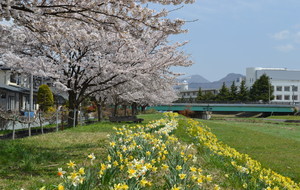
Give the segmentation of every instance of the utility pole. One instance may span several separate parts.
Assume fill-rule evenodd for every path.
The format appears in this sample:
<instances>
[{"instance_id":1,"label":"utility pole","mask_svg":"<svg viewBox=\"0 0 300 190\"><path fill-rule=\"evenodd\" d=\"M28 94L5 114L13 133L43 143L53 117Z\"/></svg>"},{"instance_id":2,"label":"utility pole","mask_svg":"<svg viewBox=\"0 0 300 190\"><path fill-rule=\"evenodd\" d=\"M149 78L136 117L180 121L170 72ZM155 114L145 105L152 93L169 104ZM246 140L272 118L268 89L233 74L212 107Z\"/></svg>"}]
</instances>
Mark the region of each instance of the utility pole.
<instances>
[{"instance_id":1,"label":"utility pole","mask_svg":"<svg viewBox=\"0 0 300 190\"><path fill-rule=\"evenodd\" d=\"M292 100L293 106L295 104L294 100L295 100L294 92L295 88L295 85L292 85Z\"/></svg>"},{"instance_id":2,"label":"utility pole","mask_svg":"<svg viewBox=\"0 0 300 190\"><path fill-rule=\"evenodd\" d=\"M269 94L269 101L268 101L270 105L271 99L271 79L273 78L269 78L269 82L268 80L269 84L268 86L269 88L268 87Z\"/></svg>"}]
</instances>

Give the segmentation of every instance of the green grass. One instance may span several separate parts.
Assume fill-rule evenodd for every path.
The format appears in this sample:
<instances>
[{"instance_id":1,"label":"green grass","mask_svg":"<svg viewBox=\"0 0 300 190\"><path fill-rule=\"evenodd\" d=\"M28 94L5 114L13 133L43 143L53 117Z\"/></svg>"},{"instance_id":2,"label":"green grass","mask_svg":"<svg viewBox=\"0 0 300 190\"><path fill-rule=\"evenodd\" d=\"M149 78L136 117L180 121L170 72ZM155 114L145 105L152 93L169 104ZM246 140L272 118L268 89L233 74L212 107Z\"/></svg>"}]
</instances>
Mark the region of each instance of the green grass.
<instances>
[{"instance_id":1,"label":"green grass","mask_svg":"<svg viewBox=\"0 0 300 190\"><path fill-rule=\"evenodd\" d=\"M284 116L271 116L267 118L270 119L279 119L294 120L300 120L300 116L298 114L297 116L293 115L286 115Z\"/></svg>"},{"instance_id":2,"label":"green grass","mask_svg":"<svg viewBox=\"0 0 300 190\"><path fill-rule=\"evenodd\" d=\"M38 189L44 185L57 184L62 181L56 176L57 168L61 167L66 168L66 163L71 160L77 163L88 162L87 155L94 152L98 160L105 159L107 154L106 149L108 142L107 134L112 133L112 127L119 127L128 123L112 123L104 121L99 123L67 129L63 131L21 139L0 141L0 189L11 190L24 188L25 189ZM300 170L299 166L300 160L299 152L300 148L300 141L299 126L285 125L275 125L262 123L225 121L204 121L221 140L243 153L247 153L253 158L263 163L264 167L269 167L274 170L283 175L289 176L299 182ZM199 162L208 173L212 173L219 180L223 187L230 189L240 189L241 184L233 175L227 179L224 178L225 173L230 172L226 168L220 161L203 150L198 149ZM187 145L194 141L184 132L185 121L181 120L175 134ZM143 125L153 120L159 119L164 116L161 114L147 114L139 116L144 119Z\"/></svg>"},{"instance_id":3,"label":"green grass","mask_svg":"<svg viewBox=\"0 0 300 190\"><path fill-rule=\"evenodd\" d=\"M300 131L300 126L294 125L275 124L259 123L260 122L255 123L226 121L202 121L203 123L209 126L214 134L216 134L217 138L242 153L245 153L249 155L253 158L261 162L264 167L269 168L285 176L290 177L298 183L300 180Z\"/></svg>"},{"instance_id":4,"label":"green grass","mask_svg":"<svg viewBox=\"0 0 300 190\"><path fill-rule=\"evenodd\" d=\"M107 135L112 132L114 126L119 127L129 123L112 123L104 121L105 122L96 123L89 125L66 129L62 131L20 139L12 140L4 140L0 141L0 189L37 189L45 185L56 184L61 181L56 175L58 167L66 167L66 163L70 160L77 162L87 161L87 154L94 153L98 159L105 158L107 153L106 148L108 141ZM151 114L140 116L146 120L144 120L143 124L155 119L163 117L161 114ZM132 126L136 124L128 124Z\"/></svg>"}]
</instances>

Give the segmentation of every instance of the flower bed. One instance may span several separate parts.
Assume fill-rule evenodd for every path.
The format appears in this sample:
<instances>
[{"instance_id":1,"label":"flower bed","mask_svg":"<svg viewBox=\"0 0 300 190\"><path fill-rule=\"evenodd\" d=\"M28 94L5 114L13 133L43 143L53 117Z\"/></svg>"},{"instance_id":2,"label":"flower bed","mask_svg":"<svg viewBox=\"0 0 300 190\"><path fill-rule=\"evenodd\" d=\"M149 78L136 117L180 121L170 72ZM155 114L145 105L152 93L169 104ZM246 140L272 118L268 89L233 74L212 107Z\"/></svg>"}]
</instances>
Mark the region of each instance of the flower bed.
<instances>
[{"instance_id":1,"label":"flower bed","mask_svg":"<svg viewBox=\"0 0 300 190\"><path fill-rule=\"evenodd\" d=\"M92 153L87 156L88 161L81 165L70 161L67 165L66 169L58 168L58 175L62 178L62 182L58 186L48 187L44 187L41 189L57 189L62 190L66 189L70 190L107 189L121 190L138 189L168 189L175 190L184 189L188 190L199 189L221 189L213 175L204 171L199 164L192 145L185 145L179 142L177 138L172 134L177 127L178 123L177 114L171 113L165 113L166 118L151 122L145 126L141 125L137 125L133 127L125 126L118 128L114 128L115 132L110 138L110 142L107 148L108 154L106 160L97 160L96 156ZM234 149L218 141L215 135L208 128L197 121L188 118L186 129L190 136L194 137L194 143L200 148L205 149L221 160L223 164L231 168L234 173L229 174L238 176L243 183L241 188L248 189L300 189L299 185L294 182L289 178L280 175L269 169L262 168L260 163L250 158L248 155L239 153Z\"/></svg>"},{"instance_id":2,"label":"flower bed","mask_svg":"<svg viewBox=\"0 0 300 190\"><path fill-rule=\"evenodd\" d=\"M151 122L145 126L139 125L132 127L128 127L124 126L120 128L115 128L115 134L110 137L111 141L108 147L108 154L107 158L104 162L98 163L94 153L88 156L91 162L88 166L80 166L71 161L68 164L68 172L59 167L58 175L62 178L63 182L54 188L61 189L112 189L116 190L137 189L170 189L174 190L183 189L219 189L218 185L213 184L212 180L212 175L206 174L196 163L197 158L193 155L191 146L182 145L172 133L177 128L177 114L169 113L165 113L166 118Z\"/></svg>"},{"instance_id":3,"label":"flower bed","mask_svg":"<svg viewBox=\"0 0 300 190\"><path fill-rule=\"evenodd\" d=\"M240 153L234 149L226 145L219 141L214 134L210 132L209 128L203 126L200 122L190 119L188 121L188 126L187 126L189 134L195 138L195 143L198 143L198 146L207 148L209 150L215 155L217 155L222 162L235 169L236 173L244 183L244 188L253 189L264 189L269 190L274 189L284 189L299 190L300 186L289 178L281 175L275 172L270 169L262 168L260 163L258 161L251 159L249 155Z\"/></svg>"}]
</instances>

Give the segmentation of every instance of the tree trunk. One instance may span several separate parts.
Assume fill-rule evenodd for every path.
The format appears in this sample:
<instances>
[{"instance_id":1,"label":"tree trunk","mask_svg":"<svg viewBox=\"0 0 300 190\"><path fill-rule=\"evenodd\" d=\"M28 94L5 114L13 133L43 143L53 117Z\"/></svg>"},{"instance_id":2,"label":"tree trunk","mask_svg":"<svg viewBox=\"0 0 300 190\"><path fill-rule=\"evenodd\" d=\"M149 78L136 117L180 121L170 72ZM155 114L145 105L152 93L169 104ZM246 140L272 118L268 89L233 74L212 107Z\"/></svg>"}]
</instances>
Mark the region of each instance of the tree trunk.
<instances>
[{"instance_id":1,"label":"tree trunk","mask_svg":"<svg viewBox=\"0 0 300 190\"><path fill-rule=\"evenodd\" d=\"M127 116L127 106L125 105L123 105L124 112L124 116Z\"/></svg>"},{"instance_id":2,"label":"tree trunk","mask_svg":"<svg viewBox=\"0 0 300 190\"><path fill-rule=\"evenodd\" d=\"M76 101L76 95L73 91L69 91L69 106L68 123L68 127L72 127L74 124L77 125L78 123L78 112L76 111L78 107ZM74 113L75 110L75 115ZM75 119L75 123L74 122Z\"/></svg>"},{"instance_id":3,"label":"tree trunk","mask_svg":"<svg viewBox=\"0 0 300 190\"><path fill-rule=\"evenodd\" d=\"M146 107L148 106L144 105L140 107L142 108L141 109L142 113L145 113Z\"/></svg>"},{"instance_id":4,"label":"tree trunk","mask_svg":"<svg viewBox=\"0 0 300 190\"><path fill-rule=\"evenodd\" d=\"M39 112L39 117L40 123L41 133L44 134L43 126L42 123L41 112Z\"/></svg>"},{"instance_id":5,"label":"tree trunk","mask_svg":"<svg viewBox=\"0 0 300 190\"><path fill-rule=\"evenodd\" d=\"M31 135L31 125L32 124L28 123L28 132L29 138Z\"/></svg>"},{"instance_id":6,"label":"tree trunk","mask_svg":"<svg viewBox=\"0 0 300 190\"><path fill-rule=\"evenodd\" d=\"M64 115L64 111L62 109L61 116L61 129L63 132L64 128L64 118L65 120Z\"/></svg>"},{"instance_id":7,"label":"tree trunk","mask_svg":"<svg viewBox=\"0 0 300 190\"><path fill-rule=\"evenodd\" d=\"M58 125L59 127L58 120L58 110L56 110L56 132L58 132Z\"/></svg>"},{"instance_id":8,"label":"tree trunk","mask_svg":"<svg viewBox=\"0 0 300 190\"><path fill-rule=\"evenodd\" d=\"M103 120L103 109L102 111L103 108L102 103L97 103L97 114L98 120L99 122Z\"/></svg>"},{"instance_id":9,"label":"tree trunk","mask_svg":"<svg viewBox=\"0 0 300 190\"><path fill-rule=\"evenodd\" d=\"M112 116L114 117L118 114L117 113L118 104L116 104L115 103L114 108Z\"/></svg>"},{"instance_id":10,"label":"tree trunk","mask_svg":"<svg viewBox=\"0 0 300 190\"><path fill-rule=\"evenodd\" d=\"M132 103L132 116L138 115L137 114L137 103L133 102L135 103Z\"/></svg>"}]
</instances>

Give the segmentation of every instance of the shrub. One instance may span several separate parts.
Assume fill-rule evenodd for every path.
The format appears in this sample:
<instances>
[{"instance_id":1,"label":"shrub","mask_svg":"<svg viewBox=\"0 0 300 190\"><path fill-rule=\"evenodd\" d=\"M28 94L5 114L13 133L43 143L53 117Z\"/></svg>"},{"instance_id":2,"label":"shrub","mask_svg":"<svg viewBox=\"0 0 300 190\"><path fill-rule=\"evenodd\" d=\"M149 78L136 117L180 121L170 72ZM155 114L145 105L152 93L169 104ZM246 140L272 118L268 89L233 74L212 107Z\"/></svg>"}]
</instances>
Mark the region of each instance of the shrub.
<instances>
[{"instance_id":1,"label":"shrub","mask_svg":"<svg viewBox=\"0 0 300 190\"><path fill-rule=\"evenodd\" d=\"M179 111L179 114L183 115L187 117L193 117L195 114L195 112L189 109L184 109L183 111Z\"/></svg>"},{"instance_id":2,"label":"shrub","mask_svg":"<svg viewBox=\"0 0 300 190\"><path fill-rule=\"evenodd\" d=\"M53 105L54 104L54 100L53 95L48 85L44 84L39 87L37 97L37 103L39 104L40 108L43 112L47 112Z\"/></svg>"}]
</instances>

